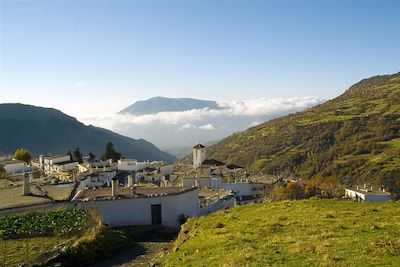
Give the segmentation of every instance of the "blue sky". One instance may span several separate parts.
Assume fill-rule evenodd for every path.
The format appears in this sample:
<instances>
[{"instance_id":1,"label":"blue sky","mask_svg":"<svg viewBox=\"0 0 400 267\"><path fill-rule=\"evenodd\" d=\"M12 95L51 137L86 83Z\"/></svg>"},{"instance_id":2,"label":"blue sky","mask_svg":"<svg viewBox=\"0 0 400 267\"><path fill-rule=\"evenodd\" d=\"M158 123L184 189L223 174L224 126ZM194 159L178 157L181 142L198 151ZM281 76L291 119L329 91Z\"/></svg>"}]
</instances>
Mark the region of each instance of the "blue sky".
<instances>
[{"instance_id":1,"label":"blue sky","mask_svg":"<svg viewBox=\"0 0 400 267\"><path fill-rule=\"evenodd\" d=\"M160 95L172 97L191 97L205 99L241 100L262 98L315 96L327 99L337 96L353 83L369 76L400 72L400 1L174 1L10 1L0 0L1 39L0 44L0 102L20 102L57 108L74 116L82 116L115 112L138 100Z\"/></svg>"}]
</instances>

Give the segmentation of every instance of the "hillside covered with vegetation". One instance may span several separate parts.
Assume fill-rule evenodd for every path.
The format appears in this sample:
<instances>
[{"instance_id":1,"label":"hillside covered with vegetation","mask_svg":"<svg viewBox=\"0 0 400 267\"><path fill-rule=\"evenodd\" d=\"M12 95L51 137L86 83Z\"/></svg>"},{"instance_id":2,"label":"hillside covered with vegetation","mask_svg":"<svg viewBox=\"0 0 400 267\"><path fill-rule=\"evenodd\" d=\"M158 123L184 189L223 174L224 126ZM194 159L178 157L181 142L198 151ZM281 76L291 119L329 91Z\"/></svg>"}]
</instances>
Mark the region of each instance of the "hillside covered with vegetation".
<instances>
[{"instance_id":1,"label":"hillside covered with vegetation","mask_svg":"<svg viewBox=\"0 0 400 267\"><path fill-rule=\"evenodd\" d=\"M392 192L395 197L399 197L400 189L400 73L392 75L378 76L363 80L352 86L341 96L308 110L272 120L242 132L231 135L207 150L208 157L243 166L254 172L285 174L304 179L314 179L318 181L328 181L331 185L340 184L353 185L366 183L377 186L384 186Z\"/></svg>"},{"instance_id":2,"label":"hillside covered with vegetation","mask_svg":"<svg viewBox=\"0 0 400 267\"><path fill-rule=\"evenodd\" d=\"M367 205L360 202L312 199L299 201L286 201L244 206L222 211L205 217L190 219L184 224L176 241L174 250L163 259L163 265L168 266L365 266L400 266L400 206L396 203L376 203Z\"/></svg>"},{"instance_id":3,"label":"hillside covered with vegetation","mask_svg":"<svg viewBox=\"0 0 400 267\"><path fill-rule=\"evenodd\" d=\"M122 156L139 160L162 160L168 162L174 162L176 158L169 154L159 150L156 146L142 139L138 140L123 136L102 128L95 127L90 125L86 126L74 118L52 108L46 108L20 104L0 104L0 123L1 127L0 136L0 151L4 153L12 153L19 148L26 148L34 155L46 153L65 154L69 151L79 147L81 152L86 154L92 152L100 158L107 143L112 141L116 150L122 153Z\"/></svg>"}]
</instances>

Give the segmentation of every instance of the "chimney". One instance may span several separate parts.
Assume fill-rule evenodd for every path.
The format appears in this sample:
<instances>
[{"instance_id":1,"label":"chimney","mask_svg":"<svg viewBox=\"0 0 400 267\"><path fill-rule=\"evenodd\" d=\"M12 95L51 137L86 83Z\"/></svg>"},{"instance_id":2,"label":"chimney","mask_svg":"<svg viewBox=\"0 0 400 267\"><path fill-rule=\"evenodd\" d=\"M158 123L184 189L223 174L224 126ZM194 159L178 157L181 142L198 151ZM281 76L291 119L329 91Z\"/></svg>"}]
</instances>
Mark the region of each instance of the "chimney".
<instances>
[{"instance_id":1,"label":"chimney","mask_svg":"<svg viewBox=\"0 0 400 267\"><path fill-rule=\"evenodd\" d=\"M210 197L207 197L206 200L206 206L209 206L210 204Z\"/></svg>"},{"instance_id":2,"label":"chimney","mask_svg":"<svg viewBox=\"0 0 400 267\"><path fill-rule=\"evenodd\" d=\"M117 197L119 193L118 190L119 192L118 188L119 186L118 184L119 182L117 177L113 177L115 178L112 178L112 185L111 183L112 189L112 197Z\"/></svg>"},{"instance_id":3,"label":"chimney","mask_svg":"<svg viewBox=\"0 0 400 267\"><path fill-rule=\"evenodd\" d=\"M26 174L24 175L23 190L23 195L25 196L30 195L31 191L30 193L30 178L28 174Z\"/></svg>"},{"instance_id":4,"label":"chimney","mask_svg":"<svg viewBox=\"0 0 400 267\"><path fill-rule=\"evenodd\" d=\"M130 175L126 178L128 178L128 182L127 185L128 187L132 187L133 185L133 179L132 175Z\"/></svg>"}]
</instances>

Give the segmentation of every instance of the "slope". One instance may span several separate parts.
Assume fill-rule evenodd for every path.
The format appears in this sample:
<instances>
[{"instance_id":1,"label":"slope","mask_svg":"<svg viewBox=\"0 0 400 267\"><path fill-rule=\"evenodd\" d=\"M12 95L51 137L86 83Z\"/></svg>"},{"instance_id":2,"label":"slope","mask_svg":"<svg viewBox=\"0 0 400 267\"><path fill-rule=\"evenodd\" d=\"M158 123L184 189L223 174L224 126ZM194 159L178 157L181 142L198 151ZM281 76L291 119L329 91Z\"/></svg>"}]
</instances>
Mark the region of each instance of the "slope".
<instances>
[{"instance_id":1,"label":"slope","mask_svg":"<svg viewBox=\"0 0 400 267\"><path fill-rule=\"evenodd\" d=\"M86 126L75 119L55 109L38 107L20 104L0 104L0 151L8 153L13 153L16 149L21 147L28 148L33 154L37 155L43 153L65 153L69 150L79 147L81 152L86 153L91 151L96 155L100 157L104 150L106 143L111 141L117 151L121 152L123 156L140 160L162 160L170 162L176 160L173 156L161 151L152 144L142 139L138 140L133 139L120 135L108 130L92 126Z\"/></svg>"},{"instance_id":2,"label":"slope","mask_svg":"<svg viewBox=\"0 0 400 267\"><path fill-rule=\"evenodd\" d=\"M352 86L342 95L332 100L308 110L269 121L245 131L234 134L209 148L208 153L209 157L247 167L253 171L260 172L288 174L307 179L314 178L324 180L329 179L332 183L353 184L367 182L378 186L382 184L399 193L400 180L400 73L392 75L378 76L364 80Z\"/></svg>"},{"instance_id":3,"label":"slope","mask_svg":"<svg viewBox=\"0 0 400 267\"><path fill-rule=\"evenodd\" d=\"M400 237L398 233L400 229L400 206L395 203L370 203L366 205L360 202L328 200L307 200L305 201L286 201L243 206L219 212L211 215L198 218L190 219L184 224L176 241L174 251L166 255L163 261L163 266L317 266L400 266Z\"/></svg>"}]
</instances>

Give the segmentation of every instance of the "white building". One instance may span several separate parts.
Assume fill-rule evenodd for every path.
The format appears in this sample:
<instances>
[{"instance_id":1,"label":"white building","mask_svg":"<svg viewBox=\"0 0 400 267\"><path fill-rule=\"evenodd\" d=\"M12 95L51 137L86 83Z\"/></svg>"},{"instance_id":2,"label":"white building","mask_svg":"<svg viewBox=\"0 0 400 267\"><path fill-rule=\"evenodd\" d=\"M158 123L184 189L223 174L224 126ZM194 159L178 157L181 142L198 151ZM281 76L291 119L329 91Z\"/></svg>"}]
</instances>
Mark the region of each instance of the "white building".
<instances>
[{"instance_id":1,"label":"white building","mask_svg":"<svg viewBox=\"0 0 400 267\"><path fill-rule=\"evenodd\" d=\"M345 191L345 197L359 201L366 202L385 202L391 200L390 193L385 191L386 190L374 190L372 187L368 188L364 186L364 188L346 188Z\"/></svg>"},{"instance_id":2,"label":"white building","mask_svg":"<svg viewBox=\"0 0 400 267\"><path fill-rule=\"evenodd\" d=\"M112 178L116 177L116 173L115 169L110 171L102 171L94 172L86 176L86 178L82 181L81 182L82 187L95 187L110 186L111 184Z\"/></svg>"},{"instance_id":3,"label":"white building","mask_svg":"<svg viewBox=\"0 0 400 267\"><path fill-rule=\"evenodd\" d=\"M200 167L205 160L206 158L206 151L205 146L201 145L202 144L198 144L193 147L193 166L196 167Z\"/></svg>"},{"instance_id":4,"label":"white building","mask_svg":"<svg viewBox=\"0 0 400 267\"><path fill-rule=\"evenodd\" d=\"M137 160L133 159L121 159L119 160L118 161L118 170L123 171L140 171L144 169L145 168L150 166L150 162L149 161L139 162Z\"/></svg>"},{"instance_id":5,"label":"white building","mask_svg":"<svg viewBox=\"0 0 400 267\"><path fill-rule=\"evenodd\" d=\"M180 218L182 215L190 217L197 216L200 210L199 203L198 188L192 188L189 189L173 187L153 188L129 188L126 187L117 189L118 195L112 198L112 188L105 188L93 190L85 190L80 192L74 197L74 201L76 201L81 208L97 208L101 216L102 222L112 226L133 225L163 225L168 227L177 228L180 226Z\"/></svg>"},{"instance_id":6,"label":"white building","mask_svg":"<svg viewBox=\"0 0 400 267\"><path fill-rule=\"evenodd\" d=\"M170 165L164 165L160 167L160 173L164 175L171 175L174 171L174 167L171 163Z\"/></svg>"},{"instance_id":7,"label":"white building","mask_svg":"<svg viewBox=\"0 0 400 267\"><path fill-rule=\"evenodd\" d=\"M254 183L246 181L241 182L225 183L222 182L222 177L217 175L212 175L209 177L185 177L181 179L182 187L186 188L197 187L197 186L201 187L205 187L216 190L229 190L234 192L238 195L243 196L250 196L257 197L263 195L266 185L261 183Z\"/></svg>"},{"instance_id":8,"label":"white building","mask_svg":"<svg viewBox=\"0 0 400 267\"><path fill-rule=\"evenodd\" d=\"M8 176L15 176L27 173L31 173L37 170L35 167L29 167L24 161L18 160L4 160L6 161L1 161L0 163L4 168Z\"/></svg>"},{"instance_id":9,"label":"white building","mask_svg":"<svg viewBox=\"0 0 400 267\"><path fill-rule=\"evenodd\" d=\"M72 161L70 155L47 156L45 156L41 155L40 157L39 155L39 163L38 161L39 166L45 173L47 175L51 174L55 172L68 172L73 170L77 168L78 162L74 161Z\"/></svg>"}]
</instances>

